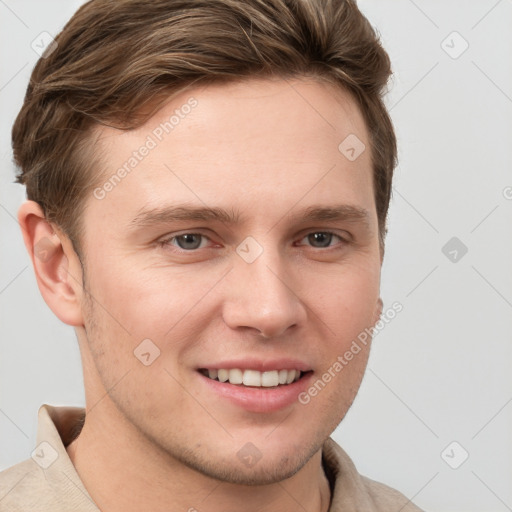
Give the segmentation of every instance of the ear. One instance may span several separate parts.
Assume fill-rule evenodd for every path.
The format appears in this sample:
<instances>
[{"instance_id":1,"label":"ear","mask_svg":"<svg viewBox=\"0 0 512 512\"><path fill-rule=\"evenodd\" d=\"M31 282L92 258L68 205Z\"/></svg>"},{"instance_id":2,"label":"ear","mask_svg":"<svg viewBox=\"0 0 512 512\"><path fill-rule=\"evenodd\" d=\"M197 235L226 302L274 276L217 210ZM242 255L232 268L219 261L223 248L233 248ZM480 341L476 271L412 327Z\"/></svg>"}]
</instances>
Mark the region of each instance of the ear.
<instances>
[{"instance_id":1,"label":"ear","mask_svg":"<svg viewBox=\"0 0 512 512\"><path fill-rule=\"evenodd\" d=\"M82 266L69 238L53 225L47 221L41 208L38 203L29 200L22 204L18 212L18 220L22 230L24 242L32 262L39 289L46 303L59 319L68 325L83 326L83 318L81 309L82 287Z\"/></svg>"},{"instance_id":2,"label":"ear","mask_svg":"<svg viewBox=\"0 0 512 512\"><path fill-rule=\"evenodd\" d=\"M375 325L379 320L381 316L383 309L383 302L381 298L379 297L376 303L372 321L372 325Z\"/></svg>"}]
</instances>

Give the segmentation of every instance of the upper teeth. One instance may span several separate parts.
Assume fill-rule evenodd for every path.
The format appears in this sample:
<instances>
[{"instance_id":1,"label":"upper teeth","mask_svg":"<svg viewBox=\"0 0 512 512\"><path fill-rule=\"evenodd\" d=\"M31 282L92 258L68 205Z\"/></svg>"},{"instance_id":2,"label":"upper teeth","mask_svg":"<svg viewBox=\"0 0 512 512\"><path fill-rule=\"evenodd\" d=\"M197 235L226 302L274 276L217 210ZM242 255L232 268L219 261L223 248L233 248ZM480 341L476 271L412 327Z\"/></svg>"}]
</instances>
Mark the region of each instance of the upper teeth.
<instances>
[{"instance_id":1,"label":"upper teeth","mask_svg":"<svg viewBox=\"0 0 512 512\"><path fill-rule=\"evenodd\" d=\"M226 369L207 369L209 378L213 379L217 379L221 382L228 382L233 384L257 387L272 387L284 384L289 384L299 379L301 374L299 370L294 369L290 370L285 369L262 372L256 370Z\"/></svg>"}]
</instances>

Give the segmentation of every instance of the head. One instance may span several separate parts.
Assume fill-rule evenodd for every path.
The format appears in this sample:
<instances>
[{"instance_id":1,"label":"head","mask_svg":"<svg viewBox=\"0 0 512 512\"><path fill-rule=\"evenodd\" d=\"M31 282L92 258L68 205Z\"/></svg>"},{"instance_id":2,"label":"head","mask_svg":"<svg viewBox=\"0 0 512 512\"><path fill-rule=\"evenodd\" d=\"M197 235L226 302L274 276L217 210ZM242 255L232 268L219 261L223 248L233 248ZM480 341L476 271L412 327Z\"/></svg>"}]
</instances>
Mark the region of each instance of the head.
<instances>
[{"instance_id":1,"label":"head","mask_svg":"<svg viewBox=\"0 0 512 512\"><path fill-rule=\"evenodd\" d=\"M231 482L262 483L281 479L298 471L317 451L351 406L365 369L370 343L366 343L340 371L333 368L359 334L377 321L381 311L379 285L396 144L393 129L381 98L390 73L389 60L374 32L353 1L283 1L92 1L84 4L56 38L57 48L36 64L22 109L13 128L14 155L29 201L20 210L20 219L43 297L60 319L76 328L82 353L88 403L105 393L122 418L161 453L206 474ZM301 370L301 378L287 389L241 388L211 379L219 369L264 370L271 384L278 370ZM328 372L332 378L305 404L297 398ZM238 450L255 450L262 456L256 465L244 464ZM36 256L43 243L52 257Z\"/></svg>"}]
</instances>

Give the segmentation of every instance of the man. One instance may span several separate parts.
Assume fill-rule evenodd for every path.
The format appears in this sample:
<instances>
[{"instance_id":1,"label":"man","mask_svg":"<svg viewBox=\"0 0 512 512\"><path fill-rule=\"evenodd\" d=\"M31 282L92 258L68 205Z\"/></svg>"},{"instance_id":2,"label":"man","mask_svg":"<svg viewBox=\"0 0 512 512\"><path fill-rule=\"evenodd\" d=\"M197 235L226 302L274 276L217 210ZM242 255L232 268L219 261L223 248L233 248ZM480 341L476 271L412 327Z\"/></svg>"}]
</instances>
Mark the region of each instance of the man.
<instances>
[{"instance_id":1,"label":"man","mask_svg":"<svg viewBox=\"0 0 512 512\"><path fill-rule=\"evenodd\" d=\"M2 510L159 511L293 510L324 511L419 511L399 492L359 475L347 454L329 437L353 402L366 367L371 341L360 334L371 331L383 311L379 291L387 211L396 156L395 136L381 96L390 73L389 60L370 25L351 0L297 0L121 1L93 0L79 9L34 69L24 104L13 129L14 154L28 198L19 211L19 220L41 293L56 316L76 329L82 358L86 396L86 410L43 406L39 414L38 442L31 459L5 471L0 477Z\"/></svg>"}]
</instances>

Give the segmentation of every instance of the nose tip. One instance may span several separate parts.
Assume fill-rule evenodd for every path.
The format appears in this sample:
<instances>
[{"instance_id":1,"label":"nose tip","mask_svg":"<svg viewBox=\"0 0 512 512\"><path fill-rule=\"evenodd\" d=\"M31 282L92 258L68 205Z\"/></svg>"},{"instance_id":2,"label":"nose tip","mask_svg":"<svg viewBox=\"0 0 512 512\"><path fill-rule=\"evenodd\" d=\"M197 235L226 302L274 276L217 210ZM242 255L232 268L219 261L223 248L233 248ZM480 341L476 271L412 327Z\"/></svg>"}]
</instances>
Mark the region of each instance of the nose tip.
<instances>
[{"instance_id":1,"label":"nose tip","mask_svg":"<svg viewBox=\"0 0 512 512\"><path fill-rule=\"evenodd\" d=\"M257 331L260 337L267 340L279 337L287 331L294 328L296 325L291 315L282 314L283 312L268 311L266 312L261 312L258 318L253 322L254 324L253 329Z\"/></svg>"},{"instance_id":2,"label":"nose tip","mask_svg":"<svg viewBox=\"0 0 512 512\"><path fill-rule=\"evenodd\" d=\"M286 282L263 261L259 261L245 267L240 271L233 274L229 297L225 302L223 314L225 323L233 329L241 329L253 331L263 338L268 339L279 337L289 330L299 325L304 318L305 313L304 308L300 300L292 290L293 283Z\"/></svg>"}]
</instances>

